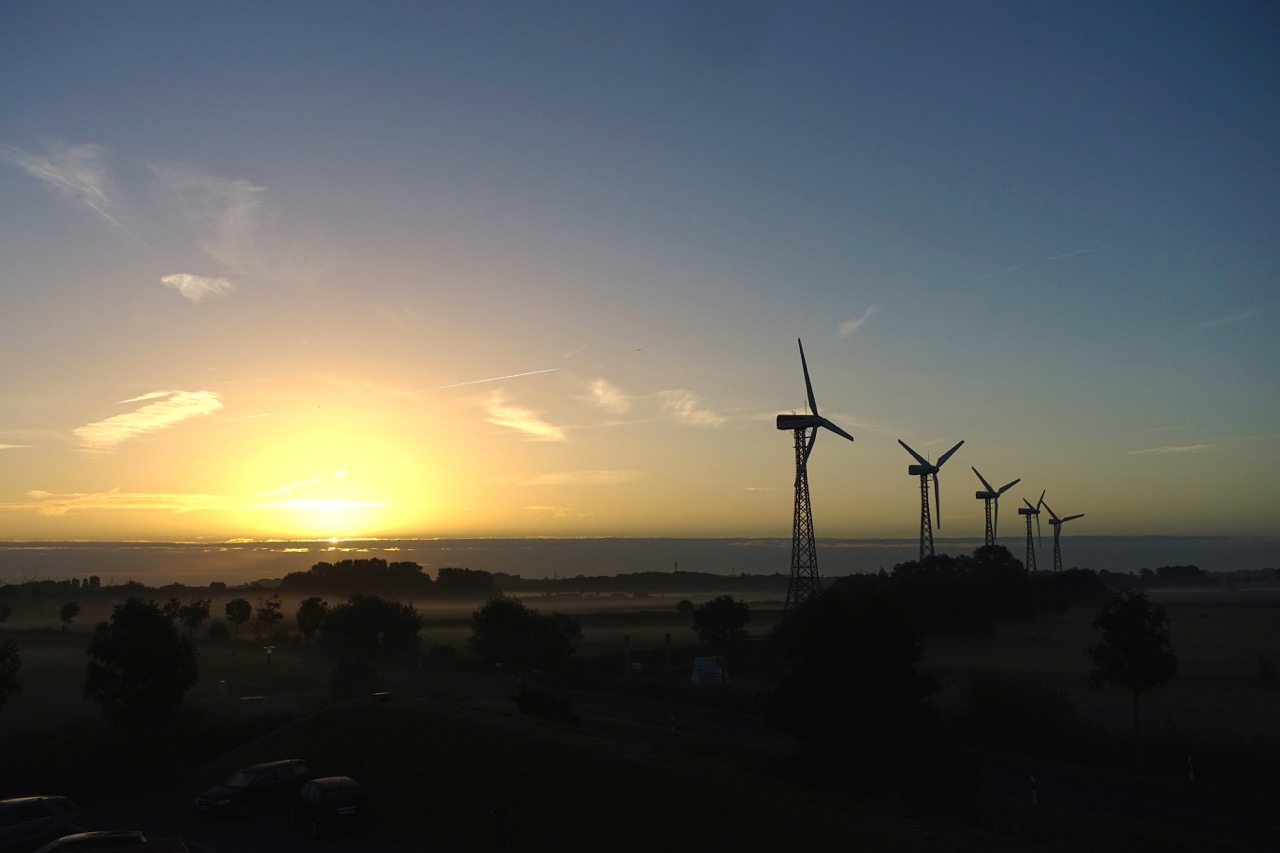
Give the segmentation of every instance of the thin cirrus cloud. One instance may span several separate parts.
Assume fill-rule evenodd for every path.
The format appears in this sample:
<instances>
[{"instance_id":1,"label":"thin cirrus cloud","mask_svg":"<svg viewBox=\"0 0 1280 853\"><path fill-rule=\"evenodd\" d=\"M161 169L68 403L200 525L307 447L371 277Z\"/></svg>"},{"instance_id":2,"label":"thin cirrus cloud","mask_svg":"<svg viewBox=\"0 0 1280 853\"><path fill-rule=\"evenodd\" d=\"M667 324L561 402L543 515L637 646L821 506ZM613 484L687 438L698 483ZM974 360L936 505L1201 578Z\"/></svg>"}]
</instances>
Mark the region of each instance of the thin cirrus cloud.
<instances>
[{"instance_id":1,"label":"thin cirrus cloud","mask_svg":"<svg viewBox=\"0 0 1280 853\"><path fill-rule=\"evenodd\" d=\"M628 483L641 479L645 476L643 472L632 470L589 470L550 472L534 476L522 481L524 485L545 486L608 486Z\"/></svg>"},{"instance_id":2,"label":"thin cirrus cloud","mask_svg":"<svg viewBox=\"0 0 1280 853\"><path fill-rule=\"evenodd\" d=\"M147 403L134 411L114 416L76 428L73 433L83 448L93 451L110 452L126 441L173 427L194 417L212 414L222 408L220 396L216 392L157 391L122 401L120 404Z\"/></svg>"},{"instance_id":3,"label":"thin cirrus cloud","mask_svg":"<svg viewBox=\"0 0 1280 853\"><path fill-rule=\"evenodd\" d=\"M62 516L74 511L112 510L141 510L164 511L177 514L199 511L257 511L315 509L324 510L347 509L375 509L387 507L386 503L373 502L263 498L258 496L248 499L212 494L154 493L122 492L117 488L106 492L66 493L61 494L38 490L28 492L29 502L3 505L9 509L32 509L45 516Z\"/></svg>"},{"instance_id":4,"label":"thin cirrus cloud","mask_svg":"<svg viewBox=\"0 0 1280 853\"><path fill-rule=\"evenodd\" d=\"M0 158L15 165L73 204L96 213L133 239L141 243L141 239L122 222L117 194L104 166L107 149L95 144L73 144L55 141L41 154L7 146L0 146Z\"/></svg>"},{"instance_id":5,"label":"thin cirrus cloud","mask_svg":"<svg viewBox=\"0 0 1280 853\"><path fill-rule=\"evenodd\" d=\"M177 201L180 210L196 233L197 242L201 249L226 272L240 274L260 274L264 267L260 246L263 230L274 217L264 206L263 199L266 189L243 179L225 179L186 166L170 164L152 166L152 170Z\"/></svg>"},{"instance_id":6,"label":"thin cirrus cloud","mask_svg":"<svg viewBox=\"0 0 1280 853\"><path fill-rule=\"evenodd\" d=\"M1237 323L1251 318L1258 313L1256 308L1252 308L1227 316L1214 319L1201 324L1195 328L1198 332L1202 332L1223 327Z\"/></svg>"},{"instance_id":7,"label":"thin cirrus cloud","mask_svg":"<svg viewBox=\"0 0 1280 853\"><path fill-rule=\"evenodd\" d=\"M631 410L632 404L630 397L623 391L606 380L602 378L591 381L588 386L588 393L584 399L601 409L612 414L625 414Z\"/></svg>"},{"instance_id":8,"label":"thin cirrus cloud","mask_svg":"<svg viewBox=\"0 0 1280 853\"><path fill-rule=\"evenodd\" d=\"M499 390L489 395L485 403L486 415L485 420L492 424L521 433L529 440L544 441L565 441L567 437L564 428L550 423L540 418L536 411L510 404L505 394Z\"/></svg>"},{"instance_id":9,"label":"thin cirrus cloud","mask_svg":"<svg viewBox=\"0 0 1280 853\"><path fill-rule=\"evenodd\" d=\"M726 420L723 416L712 410L703 407L699 399L693 392L681 388L657 392L664 412L678 422L686 425L707 428L720 427Z\"/></svg>"},{"instance_id":10,"label":"thin cirrus cloud","mask_svg":"<svg viewBox=\"0 0 1280 853\"><path fill-rule=\"evenodd\" d=\"M225 278L217 278L182 273L168 275L161 278L162 283L174 289L184 297L193 302L198 302L206 299L223 297L232 293L235 289L233 284Z\"/></svg>"},{"instance_id":11,"label":"thin cirrus cloud","mask_svg":"<svg viewBox=\"0 0 1280 853\"><path fill-rule=\"evenodd\" d=\"M880 306L874 305L866 309L862 316L854 319L847 320L840 324L838 331L838 337L850 337L859 329L864 325L871 316L881 310Z\"/></svg>"},{"instance_id":12,"label":"thin cirrus cloud","mask_svg":"<svg viewBox=\"0 0 1280 853\"><path fill-rule=\"evenodd\" d=\"M255 497L278 497L286 495L303 488L321 483L325 478L317 476L310 479L289 484L277 488L255 493ZM332 473L331 478L336 479L340 479L346 476L346 470L340 470Z\"/></svg>"},{"instance_id":13,"label":"thin cirrus cloud","mask_svg":"<svg viewBox=\"0 0 1280 853\"><path fill-rule=\"evenodd\" d=\"M1212 449L1214 445L1200 444L1176 446L1166 446L1149 448L1127 451L1128 455L1175 455L1201 452Z\"/></svg>"}]
</instances>

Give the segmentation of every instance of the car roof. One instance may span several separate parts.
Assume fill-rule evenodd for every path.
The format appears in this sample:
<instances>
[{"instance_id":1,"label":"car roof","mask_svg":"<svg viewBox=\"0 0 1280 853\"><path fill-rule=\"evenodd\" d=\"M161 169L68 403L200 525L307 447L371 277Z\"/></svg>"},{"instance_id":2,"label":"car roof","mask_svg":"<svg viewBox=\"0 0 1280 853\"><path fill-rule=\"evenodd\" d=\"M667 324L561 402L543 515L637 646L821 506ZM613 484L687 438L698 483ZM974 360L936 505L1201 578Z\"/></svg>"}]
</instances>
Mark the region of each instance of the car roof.
<instances>
[{"instance_id":1,"label":"car roof","mask_svg":"<svg viewBox=\"0 0 1280 853\"><path fill-rule=\"evenodd\" d=\"M313 779L312 783L319 787L330 789L353 787L360 787L359 782L348 776L330 776Z\"/></svg>"},{"instance_id":2,"label":"car roof","mask_svg":"<svg viewBox=\"0 0 1280 853\"><path fill-rule=\"evenodd\" d=\"M285 759L263 762L254 764L241 769L248 771L259 771L279 766L300 763L307 763L304 759Z\"/></svg>"},{"instance_id":3,"label":"car roof","mask_svg":"<svg viewBox=\"0 0 1280 853\"><path fill-rule=\"evenodd\" d=\"M34 795L31 796L12 798L0 800L0 806L9 806L32 802L47 801L57 801L65 803L69 805L70 801L64 796L58 795Z\"/></svg>"}]
</instances>

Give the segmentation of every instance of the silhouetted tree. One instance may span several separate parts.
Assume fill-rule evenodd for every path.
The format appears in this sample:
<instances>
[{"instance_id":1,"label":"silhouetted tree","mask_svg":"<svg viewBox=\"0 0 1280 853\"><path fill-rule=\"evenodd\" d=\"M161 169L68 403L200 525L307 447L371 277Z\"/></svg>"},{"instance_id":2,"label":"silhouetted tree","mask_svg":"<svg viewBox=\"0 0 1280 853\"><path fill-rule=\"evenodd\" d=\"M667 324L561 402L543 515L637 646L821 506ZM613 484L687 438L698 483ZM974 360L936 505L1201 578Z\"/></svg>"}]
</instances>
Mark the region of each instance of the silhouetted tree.
<instances>
[{"instance_id":1,"label":"silhouetted tree","mask_svg":"<svg viewBox=\"0 0 1280 853\"><path fill-rule=\"evenodd\" d=\"M2 626L12 614L12 606L6 602L4 603L0 603L0 626Z\"/></svg>"},{"instance_id":2,"label":"silhouetted tree","mask_svg":"<svg viewBox=\"0 0 1280 853\"><path fill-rule=\"evenodd\" d=\"M22 682L18 674L21 670L22 662L18 647L10 641L0 642L0 709L4 706L11 695L22 690Z\"/></svg>"},{"instance_id":3,"label":"silhouetted tree","mask_svg":"<svg viewBox=\"0 0 1280 853\"><path fill-rule=\"evenodd\" d=\"M1102 640L1085 650L1094 663L1088 684L1094 689L1115 684L1130 693L1135 740L1139 734L1138 699L1141 694L1174 678L1177 674L1177 660L1170 643L1167 613L1163 607L1150 605L1145 592L1118 589L1092 622L1094 629L1102 631Z\"/></svg>"},{"instance_id":4,"label":"silhouetted tree","mask_svg":"<svg viewBox=\"0 0 1280 853\"><path fill-rule=\"evenodd\" d=\"M276 625L283 621L282 604L279 595L274 594L267 598L260 599L258 608L256 609L254 622L256 638L260 640L264 632L269 641L273 636Z\"/></svg>"},{"instance_id":5,"label":"silhouetted tree","mask_svg":"<svg viewBox=\"0 0 1280 853\"><path fill-rule=\"evenodd\" d=\"M176 622L180 617L182 607L182 603L176 598L172 597L162 605L162 612L171 621Z\"/></svg>"},{"instance_id":6,"label":"silhouetted tree","mask_svg":"<svg viewBox=\"0 0 1280 853\"><path fill-rule=\"evenodd\" d=\"M750 608L746 602L729 595L721 595L696 607L692 615L692 628L701 641L712 644L721 655L727 654L728 650L747 636L746 625L750 620Z\"/></svg>"},{"instance_id":7,"label":"silhouetted tree","mask_svg":"<svg viewBox=\"0 0 1280 853\"><path fill-rule=\"evenodd\" d=\"M89 659L83 695L100 703L105 718L114 725L137 732L149 731L171 719L188 689L196 683L198 676L198 652L192 640L179 635L172 622L156 603L131 598L115 607L109 620L99 623L87 651Z\"/></svg>"},{"instance_id":8,"label":"silhouetted tree","mask_svg":"<svg viewBox=\"0 0 1280 853\"><path fill-rule=\"evenodd\" d=\"M487 598L493 595L496 589L493 576L490 572L463 568L443 567L438 569L435 590L438 595L456 598Z\"/></svg>"},{"instance_id":9,"label":"silhouetted tree","mask_svg":"<svg viewBox=\"0 0 1280 853\"><path fill-rule=\"evenodd\" d=\"M346 603L336 605L330 609L321 626L320 633L320 646L327 652L337 654L349 654L367 658L381 651L391 654L410 652L417 648L422 618L411 604L358 594L350 597Z\"/></svg>"},{"instance_id":10,"label":"silhouetted tree","mask_svg":"<svg viewBox=\"0 0 1280 853\"><path fill-rule=\"evenodd\" d=\"M249 601L243 598L236 598L226 602L225 611L227 619L233 626L233 644L237 639L239 626L249 621L252 616L252 606Z\"/></svg>"},{"instance_id":11,"label":"silhouetted tree","mask_svg":"<svg viewBox=\"0 0 1280 853\"><path fill-rule=\"evenodd\" d=\"M329 612L329 607L319 596L313 596L303 600L297 609L295 618L300 632L304 639L304 644L309 644L311 639L320 629Z\"/></svg>"},{"instance_id":12,"label":"silhouetted tree","mask_svg":"<svg viewBox=\"0 0 1280 853\"><path fill-rule=\"evenodd\" d=\"M771 716L774 722L798 734L795 767L803 778L868 794L890 790L965 803L978 783L971 767L959 758L927 700L939 688L936 682L915 669L922 653L914 621L900 591L884 585L866 588L852 599L828 588L782 618L773 635L784 651L788 666L779 681Z\"/></svg>"},{"instance_id":13,"label":"silhouetted tree","mask_svg":"<svg viewBox=\"0 0 1280 853\"><path fill-rule=\"evenodd\" d=\"M188 630L188 636L192 637L195 631L210 616L211 604L210 599L194 599L179 608L179 619Z\"/></svg>"},{"instance_id":14,"label":"silhouetted tree","mask_svg":"<svg viewBox=\"0 0 1280 853\"><path fill-rule=\"evenodd\" d=\"M472 613L468 646L488 664L499 664L520 669L550 668L566 664L575 652L583 636L580 621L562 612L543 615L514 598L502 596L491 599Z\"/></svg>"},{"instance_id":15,"label":"silhouetted tree","mask_svg":"<svg viewBox=\"0 0 1280 853\"><path fill-rule=\"evenodd\" d=\"M681 599L676 606L677 613L684 615L692 616L695 610L695 606L691 600L687 599Z\"/></svg>"},{"instance_id":16,"label":"silhouetted tree","mask_svg":"<svg viewBox=\"0 0 1280 853\"><path fill-rule=\"evenodd\" d=\"M491 599L483 605L472 612L470 619L471 634L468 640L468 647L487 663L519 668L529 668L533 663L532 650L535 644L534 612L516 598L500 596Z\"/></svg>"},{"instance_id":17,"label":"silhouetted tree","mask_svg":"<svg viewBox=\"0 0 1280 853\"><path fill-rule=\"evenodd\" d=\"M77 602L71 601L62 605L59 614L62 625L62 630L64 633L68 630L71 623L81 611L81 607Z\"/></svg>"}]
</instances>

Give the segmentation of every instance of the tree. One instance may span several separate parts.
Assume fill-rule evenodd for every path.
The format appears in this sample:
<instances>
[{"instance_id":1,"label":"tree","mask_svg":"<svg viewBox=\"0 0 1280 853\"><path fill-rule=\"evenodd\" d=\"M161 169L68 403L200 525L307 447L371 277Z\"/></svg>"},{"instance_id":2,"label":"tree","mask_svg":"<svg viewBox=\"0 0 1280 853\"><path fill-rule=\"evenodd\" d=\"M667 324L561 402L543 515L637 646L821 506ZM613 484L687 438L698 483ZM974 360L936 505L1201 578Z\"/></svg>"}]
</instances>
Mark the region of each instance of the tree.
<instances>
[{"instance_id":1,"label":"tree","mask_svg":"<svg viewBox=\"0 0 1280 853\"><path fill-rule=\"evenodd\" d=\"M252 606L245 598L236 598L226 602L225 611L227 619L233 626L232 638L234 643L237 639L239 626L250 620L252 613Z\"/></svg>"},{"instance_id":2,"label":"tree","mask_svg":"<svg viewBox=\"0 0 1280 853\"><path fill-rule=\"evenodd\" d=\"M323 621L320 632L320 647L331 654L355 655L364 658L371 657L379 652L392 653L410 652L416 649L419 641L418 633L423 619L412 605L378 597L355 594L347 602L332 607Z\"/></svg>"},{"instance_id":3,"label":"tree","mask_svg":"<svg viewBox=\"0 0 1280 853\"><path fill-rule=\"evenodd\" d=\"M188 630L188 637L192 637L194 633L205 620L209 618L211 606L211 601L207 599L194 599L179 608L178 615L179 619Z\"/></svg>"},{"instance_id":4,"label":"tree","mask_svg":"<svg viewBox=\"0 0 1280 853\"><path fill-rule=\"evenodd\" d=\"M269 642L275 632L275 626L283 620L282 605L279 595L273 594L269 598L261 599L255 613L255 634L259 640L263 631L266 635Z\"/></svg>"},{"instance_id":5,"label":"tree","mask_svg":"<svg viewBox=\"0 0 1280 853\"><path fill-rule=\"evenodd\" d=\"M6 602L4 603L0 603L0 626L12 615L12 606Z\"/></svg>"},{"instance_id":6,"label":"tree","mask_svg":"<svg viewBox=\"0 0 1280 853\"><path fill-rule=\"evenodd\" d=\"M304 640L304 644L309 644L311 639L320 629L329 612L328 604L316 595L305 599L300 603L296 613L296 622Z\"/></svg>"},{"instance_id":7,"label":"tree","mask_svg":"<svg viewBox=\"0 0 1280 853\"><path fill-rule=\"evenodd\" d=\"M163 614L172 622L179 620L183 604L175 597L171 597L168 601L163 604L161 608Z\"/></svg>"},{"instance_id":8,"label":"tree","mask_svg":"<svg viewBox=\"0 0 1280 853\"><path fill-rule=\"evenodd\" d=\"M87 651L89 659L83 695L100 703L105 718L112 724L138 733L147 732L171 720L187 691L196 683L198 676L198 651L191 639L181 636L158 604L131 598L115 607L109 620L99 623Z\"/></svg>"},{"instance_id":9,"label":"tree","mask_svg":"<svg viewBox=\"0 0 1280 853\"><path fill-rule=\"evenodd\" d=\"M855 597L846 597L829 588L786 615L775 628L772 639L781 646L788 666L779 680L771 715L774 722L797 734L799 744L793 765L803 779L870 793L894 790L964 803L977 785L972 769L959 758L927 699L939 689L936 681L916 670L922 651L914 618L901 592L883 585L864 589Z\"/></svg>"},{"instance_id":10,"label":"tree","mask_svg":"<svg viewBox=\"0 0 1280 853\"><path fill-rule=\"evenodd\" d=\"M488 664L497 664L518 669L551 668L565 664L576 651L583 635L580 620L563 613L544 615L514 598L502 596L492 599L472 613L469 647Z\"/></svg>"},{"instance_id":11,"label":"tree","mask_svg":"<svg viewBox=\"0 0 1280 853\"><path fill-rule=\"evenodd\" d=\"M18 647L10 641L0 642L0 709L4 706L11 695L22 690L22 682L18 676L22 663Z\"/></svg>"},{"instance_id":12,"label":"tree","mask_svg":"<svg viewBox=\"0 0 1280 853\"><path fill-rule=\"evenodd\" d=\"M1138 699L1141 694L1174 678L1177 674L1177 660L1170 643L1167 613L1163 607L1150 605L1145 592L1134 590L1117 590L1093 620L1093 629L1102 631L1102 639L1085 650L1094 663L1088 685L1096 689L1111 685L1123 688L1130 693L1136 748L1136 739L1139 732Z\"/></svg>"},{"instance_id":13,"label":"tree","mask_svg":"<svg viewBox=\"0 0 1280 853\"><path fill-rule=\"evenodd\" d=\"M72 601L63 604L60 610L60 618L62 622L62 630L64 633L68 630L71 623L81 611L81 606L76 602Z\"/></svg>"},{"instance_id":14,"label":"tree","mask_svg":"<svg viewBox=\"0 0 1280 853\"><path fill-rule=\"evenodd\" d=\"M722 655L748 635L744 627L750 620L750 609L748 604L729 595L722 595L697 606L694 611L692 619L693 630L703 642L711 643Z\"/></svg>"}]
</instances>

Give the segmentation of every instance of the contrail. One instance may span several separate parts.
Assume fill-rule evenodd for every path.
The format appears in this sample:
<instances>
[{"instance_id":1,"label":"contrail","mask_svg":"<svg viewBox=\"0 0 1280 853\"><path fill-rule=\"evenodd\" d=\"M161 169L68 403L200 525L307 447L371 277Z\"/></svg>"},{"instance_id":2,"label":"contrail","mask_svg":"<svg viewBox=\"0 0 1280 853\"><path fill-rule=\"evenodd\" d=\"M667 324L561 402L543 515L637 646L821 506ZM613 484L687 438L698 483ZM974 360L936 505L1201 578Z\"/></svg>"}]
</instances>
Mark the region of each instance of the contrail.
<instances>
[{"instance_id":1,"label":"contrail","mask_svg":"<svg viewBox=\"0 0 1280 853\"><path fill-rule=\"evenodd\" d=\"M501 376L450 384L401 393L393 396L406 396L430 391L447 389L523 377L559 371L559 368L549 368Z\"/></svg>"}]
</instances>

